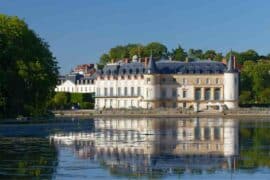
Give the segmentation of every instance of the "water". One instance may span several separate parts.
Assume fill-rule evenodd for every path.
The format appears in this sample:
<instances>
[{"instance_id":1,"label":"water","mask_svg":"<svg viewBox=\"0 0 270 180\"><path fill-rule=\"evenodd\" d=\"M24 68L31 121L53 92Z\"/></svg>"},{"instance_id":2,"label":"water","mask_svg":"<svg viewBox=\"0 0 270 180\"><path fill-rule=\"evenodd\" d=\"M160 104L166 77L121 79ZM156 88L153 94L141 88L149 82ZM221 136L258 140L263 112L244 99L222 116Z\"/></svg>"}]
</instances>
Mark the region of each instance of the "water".
<instances>
[{"instance_id":1,"label":"water","mask_svg":"<svg viewBox=\"0 0 270 180\"><path fill-rule=\"evenodd\" d=\"M210 119L200 118L175 119L171 118L155 119L145 118L121 119L123 118L75 119L56 119L52 123L0 123L0 179L117 179L131 179L135 178L146 179L259 179L270 179L270 121L260 120L255 121L217 118Z\"/></svg>"}]
</instances>

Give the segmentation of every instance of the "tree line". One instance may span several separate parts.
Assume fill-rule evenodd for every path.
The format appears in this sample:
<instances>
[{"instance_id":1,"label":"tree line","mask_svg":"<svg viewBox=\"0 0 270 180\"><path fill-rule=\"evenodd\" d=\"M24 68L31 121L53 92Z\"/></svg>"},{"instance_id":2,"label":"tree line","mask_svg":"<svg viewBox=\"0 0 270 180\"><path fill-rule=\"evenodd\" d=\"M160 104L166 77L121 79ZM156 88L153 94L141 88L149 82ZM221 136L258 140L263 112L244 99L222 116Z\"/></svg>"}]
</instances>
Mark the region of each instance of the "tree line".
<instances>
[{"instance_id":1,"label":"tree line","mask_svg":"<svg viewBox=\"0 0 270 180\"><path fill-rule=\"evenodd\" d=\"M144 45L137 43L132 43L125 45L118 45L111 48L108 52L101 55L99 61L100 64L104 65L108 63L112 60L117 60L127 58L131 59L133 55L137 55L142 58L147 57L151 55L156 59L166 58L170 58L177 61L184 61L188 57L198 59L208 59L217 61L221 61L225 58L228 58L231 52L227 52L224 56L221 52L218 52L212 49L203 51L202 49L192 49L192 48L187 51L179 45L177 47L170 50L163 44L158 42L152 42ZM260 60L270 60L270 54L266 55L260 55L254 49L250 49L242 52L232 51L232 55L236 57L238 63L241 65L247 60L255 61Z\"/></svg>"}]
</instances>

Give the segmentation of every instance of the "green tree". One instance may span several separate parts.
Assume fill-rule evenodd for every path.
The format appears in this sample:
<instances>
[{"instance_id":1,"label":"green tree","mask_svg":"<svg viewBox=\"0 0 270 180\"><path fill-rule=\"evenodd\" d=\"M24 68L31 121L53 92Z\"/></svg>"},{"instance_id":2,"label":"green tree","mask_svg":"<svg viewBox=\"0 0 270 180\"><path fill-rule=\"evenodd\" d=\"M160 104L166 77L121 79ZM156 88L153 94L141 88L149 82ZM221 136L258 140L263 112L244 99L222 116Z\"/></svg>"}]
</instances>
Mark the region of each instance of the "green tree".
<instances>
[{"instance_id":1,"label":"green tree","mask_svg":"<svg viewBox=\"0 0 270 180\"><path fill-rule=\"evenodd\" d=\"M213 60L218 61L222 61L224 57L223 57L222 53L217 53Z\"/></svg>"},{"instance_id":2,"label":"green tree","mask_svg":"<svg viewBox=\"0 0 270 180\"><path fill-rule=\"evenodd\" d=\"M53 104L55 107L56 108L64 109L65 107L66 106L67 106L69 98L68 97L68 93L62 92L57 92L54 97L53 100Z\"/></svg>"},{"instance_id":3,"label":"green tree","mask_svg":"<svg viewBox=\"0 0 270 180\"><path fill-rule=\"evenodd\" d=\"M184 50L179 44L178 47L174 49L172 49L171 55L173 60L181 61L185 61L185 59L187 56L187 54Z\"/></svg>"},{"instance_id":4,"label":"green tree","mask_svg":"<svg viewBox=\"0 0 270 180\"><path fill-rule=\"evenodd\" d=\"M259 59L259 55L258 54L255 50L250 49L246 51L245 51L239 54L241 55L243 60L245 61L248 60L255 61Z\"/></svg>"},{"instance_id":5,"label":"green tree","mask_svg":"<svg viewBox=\"0 0 270 180\"><path fill-rule=\"evenodd\" d=\"M270 104L270 87L268 88L266 88L263 90L262 91L260 94L260 103L266 104Z\"/></svg>"},{"instance_id":6,"label":"green tree","mask_svg":"<svg viewBox=\"0 0 270 180\"><path fill-rule=\"evenodd\" d=\"M191 58L194 58L203 59L203 51L200 49L189 49L188 54Z\"/></svg>"},{"instance_id":7,"label":"green tree","mask_svg":"<svg viewBox=\"0 0 270 180\"><path fill-rule=\"evenodd\" d=\"M152 53L153 58L157 59L161 59L162 57L166 57L168 54L167 47L164 45L158 42L152 42L148 44L145 47L145 55L149 57L151 55L151 51Z\"/></svg>"},{"instance_id":8,"label":"green tree","mask_svg":"<svg viewBox=\"0 0 270 180\"><path fill-rule=\"evenodd\" d=\"M104 55L103 53L100 57L100 61L98 62L102 65L105 65L110 62L110 58L111 59L109 55L104 53Z\"/></svg>"},{"instance_id":9,"label":"green tree","mask_svg":"<svg viewBox=\"0 0 270 180\"><path fill-rule=\"evenodd\" d=\"M203 58L206 59L214 60L217 55L216 51L214 50L209 50L205 51L205 53L203 54Z\"/></svg>"},{"instance_id":10,"label":"green tree","mask_svg":"<svg viewBox=\"0 0 270 180\"><path fill-rule=\"evenodd\" d=\"M257 52L251 49L248 50L243 52L238 53L240 52L233 51L232 50L232 55L235 56L237 63L243 65L245 61L250 61L248 60L255 61L259 60L260 57ZM226 54L226 58L228 59L231 53L231 52L229 52Z\"/></svg>"},{"instance_id":11,"label":"green tree","mask_svg":"<svg viewBox=\"0 0 270 180\"><path fill-rule=\"evenodd\" d=\"M46 112L47 105L54 93L54 89L57 83L58 71L57 63L51 52L50 52L48 44L37 35L33 30L29 29L25 22L16 17L8 16L0 14L0 76L0 97L1 101L0 106L0 116L8 116L8 117L20 115L39 115Z\"/></svg>"},{"instance_id":12,"label":"green tree","mask_svg":"<svg viewBox=\"0 0 270 180\"><path fill-rule=\"evenodd\" d=\"M251 91L241 91L240 98L239 96L240 102L240 104L249 104L253 103L252 100L253 100L252 97Z\"/></svg>"},{"instance_id":13,"label":"green tree","mask_svg":"<svg viewBox=\"0 0 270 180\"><path fill-rule=\"evenodd\" d=\"M110 49L109 54L110 58L116 60L126 58L128 58L129 54L128 56L128 51L127 47L123 46L117 46L115 47Z\"/></svg>"},{"instance_id":14,"label":"green tree","mask_svg":"<svg viewBox=\"0 0 270 180\"><path fill-rule=\"evenodd\" d=\"M252 96L255 98L253 102L260 103L265 103L265 102L264 98L268 91L264 92L263 96L261 93L265 90L265 89L270 88L270 61L266 60L258 60L258 62L250 61L245 61L243 65L243 67L241 71L241 90L247 91L247 90L251 91Z\"/></svg>"},{"instance_id":15,"label":"green tree","mask_svg":"<svg viewBox=\"0 0 270 180\"><path fill-rule=\"evenodd\" d=\"M139 44L128 44L127 46L126 44L127 51L128 49L129 58L131 58L135 55L140 56L138 57L143 57L145 56L144 47L143 45Z\"/></svg>"}]
</instances>

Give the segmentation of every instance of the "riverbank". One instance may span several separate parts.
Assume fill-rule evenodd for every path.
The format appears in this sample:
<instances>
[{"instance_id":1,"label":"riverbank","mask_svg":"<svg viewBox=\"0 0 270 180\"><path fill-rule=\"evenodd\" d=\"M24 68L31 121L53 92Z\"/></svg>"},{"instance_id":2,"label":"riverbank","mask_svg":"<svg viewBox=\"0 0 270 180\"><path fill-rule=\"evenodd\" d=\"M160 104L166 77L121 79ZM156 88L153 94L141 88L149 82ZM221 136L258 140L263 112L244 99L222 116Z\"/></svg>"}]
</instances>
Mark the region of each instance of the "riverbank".
<instances>
[{"instance_id":1,"label":"riverbank","mask_svg":"<svg viewBox=\"0 0 270 180\"><path fill-rule=\"evenodd\" d=\"M98 111L94 110L63 110L53 111L56 117L136 117L140 118L144 117L155 118L160 118L164 117L169 118L180 118L197 117L208 118L212 117L233 118L258 118L256 117L265 118L270 118L270 108L239 108L235 110L228 110L224 112L214 111L195 112L188 110L182 111L184 110L172 109L161 109L145 110L139 109L141 110L102 110Z\"/></svg>"}]
</instances>

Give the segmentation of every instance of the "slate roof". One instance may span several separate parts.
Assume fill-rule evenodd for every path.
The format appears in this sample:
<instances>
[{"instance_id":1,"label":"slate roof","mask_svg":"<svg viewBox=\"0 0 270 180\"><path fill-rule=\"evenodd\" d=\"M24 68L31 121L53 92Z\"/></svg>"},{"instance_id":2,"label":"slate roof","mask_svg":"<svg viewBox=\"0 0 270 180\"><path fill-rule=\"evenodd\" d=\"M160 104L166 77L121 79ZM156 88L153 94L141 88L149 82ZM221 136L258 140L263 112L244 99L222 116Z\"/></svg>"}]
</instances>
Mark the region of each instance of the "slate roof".
<instances>
[{"instance_id":1,"label":"slate roof","mask_svg":"<svg viewBox=\"0 0 270 180\"><path fill-rule=\"evenodd\" d=\"M109 64L104 67L103 70L100 70L96 73L104 75L111 75L136 74L144 74L148 73L149 68L150 69L150 73L165 74L222 74L227 70L227 66L224 64L220 62L208 60L198 60L190 62L183 62L167 60L154 61L153 59L152 63L150 60L148 67L144 67L144 63L137 62L123 63L122 62L113 64Z\"/></svg>"},{"instance_id":2,"label":"slate roof","mask_svg":"<svg viewBox=\"0 0 270 180\"><path fill-rule=\"evenodd\" d=\"M80 74L76 73L72 74L68 74L64 76L60 76L58 77L58 81L62 81L63 82L67 80L68 80L74 83L75 84L79 84L77 83L78 81L79 80L94 80L96 79L96 75L98 74L95 73L91 76L84 76ZM57 83L60 84L60 83L61 82Z\"/></svg>"}]
</instances>

